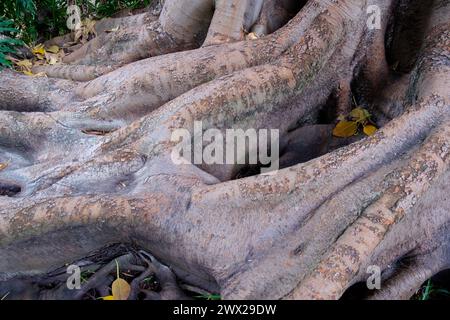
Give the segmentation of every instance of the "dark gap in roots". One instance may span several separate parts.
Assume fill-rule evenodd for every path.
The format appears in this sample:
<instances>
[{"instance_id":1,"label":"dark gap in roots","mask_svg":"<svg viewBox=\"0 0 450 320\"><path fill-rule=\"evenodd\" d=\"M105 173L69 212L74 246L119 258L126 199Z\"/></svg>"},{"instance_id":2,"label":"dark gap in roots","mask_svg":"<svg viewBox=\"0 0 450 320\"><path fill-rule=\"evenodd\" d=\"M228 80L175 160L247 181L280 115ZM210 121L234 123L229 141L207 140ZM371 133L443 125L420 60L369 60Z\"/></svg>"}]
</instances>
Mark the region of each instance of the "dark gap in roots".
<instances>
[{"instance_id":1,"label":"dark gap in roots","mask_svg":"<svg viewBox=\"0 0 450 320\"><path fill-rule=\"evenodd\" d=\"M372 115L372 120L380 127L404 113L404 100L407 93L406 90L409 84L409 75L413 70L417 62L425 37L425 32L432 8L429 2L418 0L398 0L394 9L394 13L388 22L385 38L385 57L389 68L382 78L373 78L362 64L354 70L354 76L351 83L351 90L355 97L358 105L368 110Z\"/></svg>"},{"instance_id":2,"label":"dark gap in roots","mask_svg":"<svg viewBox=\"0 0 450 320\"><path fill-rule=\"evenodd\" d=\"M326 102L323 106L319 108L319 111L317 117L317 124L321 125L332 124L335 122L338 116L338 108L336 95L332 94L333 95L330 95Z\"/></svg>"},{"instance_id":3,"label":"dark gap in roots","mask_svg":"<svg viewBox=\"0 0 450 320\"><path fill-rule=\"evenodd\" d=\"M288 11L295 15L306 5L309 0L283 0L285 8L287 8Z\"/></svg>"},{"instance_id":4,"label":"dark gap in roots","mask_svg":"<svg viewBox=\"0 0 450 320\"><path fill-rule=\"evenodd\" d=\"M347 289L341 297L340 300L361 300L366 298L370 295L368 293L369 289L367 287L367 283L365 282L358 282Z\"/></svg>"},{"instance_id":5,"label":"dark gap in roots","mask_svg":"<svg viewBox=\"0 0 450 320\"><path fill-rule=\"evenodd\" d=\"M307 4L308 0L280 0L279 3L280 7L284 8L289 15L289 19L291 19L296 16L301 9Z\"/></svg>"},{"instance_id":6,"label":"dark gap in roots","mask_svg":"<svg viewBox=\"0 0 450 320\"><path fill-rule=\"evenodd\" d=\"M232 179L231 180L243 179L244 178L252 176L259 175L261 172L262 165L248 165L239 170L235 177Z\"/></svg>"},{"instance_id":7,"label":"dark gap in roots","mask_svg":"<svg viewBox=\"0 0 450 320\"><path fill-rule=\"evenodd\" d=\"M344 147L365 137L360 131L357 135L347 138L340 138L333 136L333 130L338 121L338 106L336 94L331 94L327 100L323 105L316 108L317 112L311 114L298 120L291 125L286 135L281 137L280 146L280 156L279 169L287 168L292 166L310 161L335 150ZM261 174L261 169L265 167L259 164L256 165L247 165L241 168L234 179L238 179Z\"/></svg>"},{"instance_id":8,"label":"dark gap in roots","mask_svg":"<svg viewBox=\"0 0 450 320\"><path fill-rule=\"evenodd\" d=\"M304 118L298 121L290 129L282 144L282 148L280 156L280 168L286 168L297 164L304 163L324 155L335 150L346 146L362 138L361 134L348 138L340 138L333 136L333 130L338 121L338 102L335 94L331 94L325 103L317 108L317 112L309 116L309 118Z\"/></svg>"},{"instance_id":9,"label":"dark gap in roots","mask_svg":"<svg viewBox=\"0 0 450 320\"><path fill-rule=\"evenodd\" d=\"M391 70L398 74L405 74L411 72L416 64L424 40L426 27L433 6L429 1L417 0L401 0L396 4L395 13L388 25L385 42L386 48L386 58Z\"/></svg>"},{"instance_id":10,"label":"dark gap in roots","mask_svg":"<svg viewBox=\"0 0 450 320\"><path fill-rule=\"evenodd\" d=\"M356 70L355 75L351 83L351 91L353 95L353 100L352 108L360 107L367 110L370 114L370 124L375 125L378 129L394 118L396 118L392 115L400 115L403 111L403 96L400 96L402 92L400 87L396 86L394 91L394 87L390 84L400 84L391 80L390 76L383 78L382 83L380 87L374 87L371 82L367 80L362 70ZM389 93L393 94L388 96L390 102L394 101L393 97L399 96L398 101L401 102L393 104L385 101L385 96ZM386 106L389 106L389 110L385 110Z\"/></svg>"},{"instance_id":11,"label":"dark gap in roots","mask_svg":"<svg viewBox=\"0 0 450 320\"><path fill-rule=\"evenodd\" d=\"M11 183L5 182L1 182L0 180L0 196L4 196L13 197L20 193L21 191L21 187L18 185Z\"/></svg>"},{"instance_id":12,"label":"dark gap in roots","mask_svg":"<svg viewBox=\"0 0 450 320\"><path fill-rule=\"evenodd\" d=\"M352 95L353 93L353 98L357 106L365 107L372 115L374 110L371 110L373 99L375 94L374 89L366 79L362 68L358 68L360 69L355 70L355 74L350 84Z\"/></svg>"},{"instance_id":13,"label":"dark gap in roots","mask_svg":"<svg viewBox=\"0 0 450 320\"><path fill-rule=\"evenodd\" d=\"M450 269L447 269L440 272L435 275L430 279L424 282L421 287L414 295L411 299L414 300L450 300Z\"/></svg>"},{"instance_id":14,"label":"dark gap in roots","mask_svg":"<svg viewBox=\"0 0 450 320\"><path fill-rule=\"evenodd\" d=\"M267 25L267 31L269 34L274 32L286 25L291 19L295 17L298 13L306 4L309 0L279 0L275 5L267 16L261 18L268 20L265 22ZM257 26L258 22L254 25Z\"/></svg>"}]
</instances>

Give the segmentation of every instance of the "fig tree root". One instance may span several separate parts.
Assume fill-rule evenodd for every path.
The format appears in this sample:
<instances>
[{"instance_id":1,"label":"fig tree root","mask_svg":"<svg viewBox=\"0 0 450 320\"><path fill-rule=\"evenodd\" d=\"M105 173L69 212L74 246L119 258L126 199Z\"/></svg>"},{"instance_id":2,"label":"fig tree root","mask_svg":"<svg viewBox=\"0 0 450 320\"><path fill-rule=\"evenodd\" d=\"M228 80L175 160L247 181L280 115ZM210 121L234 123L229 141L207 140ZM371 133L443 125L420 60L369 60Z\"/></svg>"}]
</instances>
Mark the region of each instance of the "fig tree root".
<instances>
[{"instance_id":1,"label":"fig tree root","mask_svg":"<svg viewBox=\"0 0 450 320\"><path fill-rule=\"evenodd\" d=\"M129 19L140 26L99 36L68 57L68 65L44 67L50 78L32 78L5 70L0 73L0 163L8 164L0 172L0 277L7 282L19 276L64 265L112 243L132 243L151 253L139 257L149 262L138 271L159 274L169 287L158 296L147 292L149 298L178 298L182 294L176 284L175 275L186 284L220 294L225 299L339 299L351 286L367 280L370 266L382 270L381 290L370 292L370 298L408 299L427 278L449 267L450 175L450 1L434 0L416 21L409 18L422 3L418 0L325 0L300 3L293 1L165 1L160 16L148 24L140 18ZM186 129L193 133L195 121L202 121L203 130L214 129L224 134L227 129L278 129L280 133L280 170L266 176L245 165L174 164L171 154L177 143L171 139L175 129ZM339 115L359 105L366 107L380 128L373 136L342 139L331 136ZM400 55L395 51L408 45L401 39L412 22L419 29L409 56ZM91 287L105 292L104 283L93 278ZM368 7L381 15L377 26ZM406 258L409 267L401 268Z\"/></svg>"}]
</instances>

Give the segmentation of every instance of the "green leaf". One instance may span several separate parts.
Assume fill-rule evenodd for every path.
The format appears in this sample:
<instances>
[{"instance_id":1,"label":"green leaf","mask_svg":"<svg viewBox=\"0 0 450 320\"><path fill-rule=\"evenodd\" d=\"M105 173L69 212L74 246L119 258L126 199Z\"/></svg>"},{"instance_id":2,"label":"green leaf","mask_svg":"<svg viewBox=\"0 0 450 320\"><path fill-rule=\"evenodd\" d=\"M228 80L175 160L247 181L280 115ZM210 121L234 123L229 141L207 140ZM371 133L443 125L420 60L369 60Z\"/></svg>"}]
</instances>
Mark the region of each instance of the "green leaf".
<instances>
[{"instance_id":1,"label":"green leaf","mask_svg":"<svg viewBox=\"0 0 450 320\"><path fill-rule=\"evenodd\" d=\"M18 33L21 32L17 29L8 27L1 27L0 25L0 33L8 32L11 33Z\"/></svg>"},{"instance_id":2,"label":"green leaf","mask_svg":"<svg viewBox=\"0 0 450 320\"><path fill-rule=\"evenodd\" d=\"M3 44L8 44L14 46L19 46L24 44L23 41L22 41L18 39L8 38L3 38L5 39L0 39L0 45Z\"/></svg>"},{"instance_id":3,"label":"green leaf","mask_svg":"<svg viewBox=\"0 0 450 320\"><path fill-rule=\"evenodd\" d=\"M17 51L13 48L2 45L0 45L0 52L5 53L16 53Z\"/></svg>"}]
</instances>

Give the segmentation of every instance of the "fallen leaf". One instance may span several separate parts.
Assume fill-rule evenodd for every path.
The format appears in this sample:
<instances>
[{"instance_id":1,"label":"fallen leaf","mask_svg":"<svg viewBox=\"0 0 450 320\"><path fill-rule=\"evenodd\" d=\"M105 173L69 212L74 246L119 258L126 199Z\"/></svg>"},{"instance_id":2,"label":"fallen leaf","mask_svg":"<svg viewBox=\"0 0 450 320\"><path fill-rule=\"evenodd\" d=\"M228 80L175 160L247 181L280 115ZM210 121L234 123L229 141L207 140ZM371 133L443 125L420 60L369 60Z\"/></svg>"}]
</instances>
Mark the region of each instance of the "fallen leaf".
<instances>
[{"instance_id":1,"label":"fallen leaf","mask_svg":"<svg viewBox=\"0 0 450 320\"><path fill-rule=\"evenodd\" d=\"M340 137L345 138L350 137L356 134L358 129L358 123L354 121L340 121L333 130L333 135L337 137Z\"/></svg>"},{"instance_id":2,"label":"fallen leaf","mask_svg":"<svg viewBox=\"0 0 450 320\"><path fill-rule=\"evenodd\" d=\"M45 54L45 49L43 44L40 44L32 48L32 53L36 55L44 56Z\"/></svg>"},{"instance_id":3,"label":"fallen leaf","mask_svg":"<svg viewBox=\"0 0 450 320\"><path fill-rule=\"evenodd\" d=\"M74 41L78 43L82 43L83 44L90 40L90 36L97 36L95 29L95 25L97 21L86 18L81 23L79 28L75 30Z\"/></svg>"},{"instance_id":4,"label":"fallen leaf","mask_svg":"<svg viewBox=\"0 0 450 320\"><path fill-rule=\"evenodd\" d=\"M112 298L109 297L111 296L104 297L109 299L106 300L127 300L130 294L131 290L131 288L129 284L125 280L120 278L119 265L116 259L116 268L117 276L116 280L112 283Z\"/></svg>"},{"instance_id":5,"label":"fallen leaf","mask_svg":"<svg viewBox=\"0 0 450 320\"><path fill-rule=\"evenodd\" d=\"M0 171L5 169L8 165L7 163L0 163Z\"/></svg>"},{"instance_id":6,"label":"fallen leaf","mask_svg":"<svg viewBox=\"0 0 450 320\"><path fill-rule=\"evenodd\" d=\"M54 54L58 53L60 49L59 46L55 45L53 45L47 48L46 49L47 52L54 53Z\"/></svg>"},{"instance_id":7,"label":"fallen leaf","mask_svg":"<svg viewBox=\"0 0 450 320\"><path fill-rule=\"evenodd\" d=\"M46 62L50 65L52 65L56 64L59 60L59 56L56 54L46 52L45 55Z\"/></svg>"},{"instance_id":8,"label":"fallen leaf","mask_svg":"<svg viewBox=\"0 0 450 320\"><path fill-rule=\"evenodd\" d=\"M96 34L95 27L96 22L97 21L86 18L83 22L83 25L86 30L85 32L88 34ZM117 28L118 30L118 27Z\"/></svg>"},{"instance_id":9,"label":"fallen leaf","mask_svg":"<svg viewBox=\"0 0 450 320\"><path fill-rule=\"evenodd\" d=\"M117 278L112 284L112 294L114 298L114 300L127 300L131 291L131 288L129 284L124 280L120 278Z\"/></svg>"},{"instance_id":10,"label":"fallen leaf","mask_svg":"<svg viewBox=\"0 0 450 320\"><path fill-rule=\"evenodd\" d=\"M366 125L365 127L364 125L363 131L367 136L371 136L375 134L376 133L378 129L375 126L371 125Z\"/></svg>"},{"instance_id":11,"label":"fallen leaf","mask_svg":"<svg viewBox=\"0 0 450 320\"><path fill-rule=\"evenodd\" d=\"M352 110L349 115L353 121L358 122L356 123L361 123L365 121L371 117L370 113L365 109L361 107L359 107Z\"/></svg>"},{"instance_id":12,"label":"fallen leaf","mask_svg":"<svg viewBox=\"0 0 450 320\"><path fill-rule=\"evenodd\" d=\"M114 297L115 296L110 295L108 296L102 297L102 300L115 300Z\"/></svg>"},{"instance_id":13,"label":"fallen leaf","mask_svg":"<svg viewBox=\"0 0 450 320\"><path fill-rule=\"evenodd\" d=\"M15 63L18 66L27 68L31 68L33 64L32 63L30 60L26 59L22 60L21 60Z\"/></svg>"},{"instance_id":14,"label":"fallen leaf","mask_svg":"<svg viewBox=\"0 0 450 320\"><path fill-rule=\"evenodd\" d=\"M50 60L48 60L48 64L51 65L53 65L57 63L58 61L59 60L55 57L50 57Z\"/></svg>"},{"instance_id":15,"label":"fallen leaf","mask_svg":"<svg viewBox=\"0 0 450 320\"><path fill-rule=\"evenodd\" d=\"M257 37L256 33L252 32L247 35L247 39L252 40L254 40L258 39L258 35Z\"/></svg>"}]
</instances>

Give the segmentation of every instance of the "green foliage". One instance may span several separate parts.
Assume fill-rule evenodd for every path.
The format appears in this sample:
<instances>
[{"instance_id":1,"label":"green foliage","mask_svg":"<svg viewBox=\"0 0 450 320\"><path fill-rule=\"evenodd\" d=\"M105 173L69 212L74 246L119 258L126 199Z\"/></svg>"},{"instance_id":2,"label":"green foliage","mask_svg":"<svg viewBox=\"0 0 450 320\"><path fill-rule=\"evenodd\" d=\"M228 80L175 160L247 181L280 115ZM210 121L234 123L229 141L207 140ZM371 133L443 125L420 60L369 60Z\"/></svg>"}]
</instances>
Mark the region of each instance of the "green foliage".
<instances>
[{"instance_id":1,"label":"green foliage","mask_svg":"<svg viewBox=\"0 0 450 320\"><path fill-rule=\"evenodd\" d=\"M67 16L66 10L67 10L67 0L34 0L38 9L37 14L37 19L35 22L36 28L39 34L44 35L44 38L48 39L52 37L62 35L68 32L66 24Z\"/></svg>"},{"instance_id":2,"label":"green foliage","mask_svg":"<svg viewBox=\"0 0 450 320\"><path fill-rule=\"evenodd\" d=\"M83 10L84 15L99 19L111 16L117 12L126 8L133 9L144 7L150 4L152 0L97 0L94 6L90 1L82 0L77 0L77 5L84 9Z\"/></svg>"},{"instance_id":3,"label":"green foliage","mask_svg":"<svg viewBox=\"0 0 450 320\"><path fill-rule=\"evenodd\" d=\"M7 54L14 54L16 51L15 47L18 46L23 45L23 42L20 40L15 38L15 35L19 33L19 30L14 27L14 21L10 20L0 17L0 68L7 67L11 67L11 61L7 59Z\"/></svg>"},{"instance_id":4,"label":"green foliage","mask_svg":"<svg viewBox=\"0 0 450 320\"><path fill-rule=\"evenodd\" d=\"M32 22L36 20L36 5L34 0L2 0L0 3L0 16L8 20L12 20L14 23L14 28L20 31L19 36L26 42L31 42L36 36L36 28Z\"/></svg>"},{"instance_id":5,"label":"green foliage","mask_svg":"<svg viewBox=\"0 0 450 320\"><path fill-rule=\"evenodd\" d=\"M152 0L97 0L95 1L83 0L0 0L0 17L14 21L14 28L20 30L19 37L29 44L39 41L49 39L55 36L62 35L69 32L66 24L68 16L66 11L68 4L76 4L81 8L82 18L87 18L100 19L105 17L109 17L121 10L127 8L134 9L146 6L150 4Z\"/></svg>"}]
</instances>

